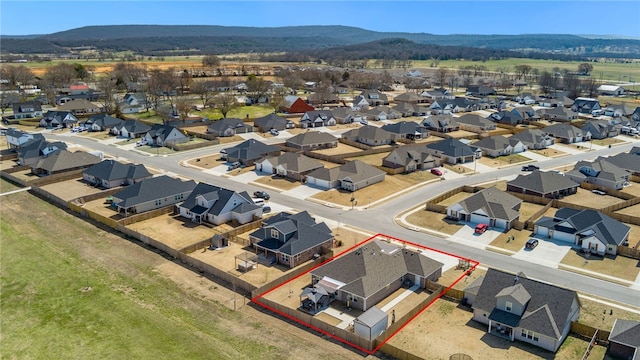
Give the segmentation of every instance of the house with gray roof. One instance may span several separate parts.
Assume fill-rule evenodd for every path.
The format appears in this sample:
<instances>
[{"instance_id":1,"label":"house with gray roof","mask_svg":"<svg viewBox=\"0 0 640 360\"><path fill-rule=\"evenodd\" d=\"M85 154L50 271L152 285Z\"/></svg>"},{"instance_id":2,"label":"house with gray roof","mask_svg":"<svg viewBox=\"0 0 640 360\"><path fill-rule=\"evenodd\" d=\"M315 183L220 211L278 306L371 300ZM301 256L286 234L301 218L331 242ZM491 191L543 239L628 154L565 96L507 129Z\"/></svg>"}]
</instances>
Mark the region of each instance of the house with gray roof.
<instances>
[{"instance_id":1,"label":"house with gray roof","mask_svg":"<svg viewBox=\"0 0 640 360\"><path fill-rule=\"evenodd\" d=\"M192 180L184 181L178 178L174 178L164 175L149 178L129 186L112 195L113 200L112 206L120 214L126 217L132 215L177 204L183 202L191 193L196 186L196 182Z\"/></svg>"},{"instance_id":2,"label":"house with gray roof","mask_svg":"<svg viewBox=\"0 0 640 360\"><path fill-rule=\"evenodd\" d=\"M412 146L403 146L395 148L383 159L382 164L383 166L394 169L401 168L403 169L405 173L408 173L420 170L425 170L441 166L441 158L436 158L426 150L426 146L422 145L414 145Z\"/></svg>"},{"instance_id":3,"label":"house with gray roof","mask_svg":"<svg viewBox=\"0 0 640 360\"><path fill-rule=\"evenodd\" d=\"M466 90L466 95L477 96L481 96L494 95L496 94L496 90L492 87L484 85L471 85L473 86L468 86Z\"/></svg>"},{"instance_id":4,"label":"house with gray roof","mask_svg":"<svg viewBox=\"0 0 640 360\"><path fill-rule=\"evenodd\" d=\"M511 137L508 138L501 135L496 135L484 138L472 144L472 146L481 150L483 154L492 157L496 157L519 153L523 152L527 150L526 146L520 141Z\"/></svg>"},{"instance_id":5,"label":"house with gray roof","mask_svg":"<svg viewBox=\"0 0 640 360\"><path fill-rule=\"evenodd\" d=\"M302 128L311 128L329 126L334 126L337 122L330 110L312 110L304 113L300 120L299 125Z\"/></svg>"},{"instance_id":6,"label":"house with gray roof","mask_svg":"<svg viewBox=\"0 0 640 360\"><path fill-rule=\"evenodd\" d=\"M528 174L519 175L514 179L508 182L506 190L509 192L525 194L548 198L558 198L569 195L576 194L579 184L574 181L569 177L559 173L553 172L544 172L536 170Z\"/></svg>"},{"instance_id":7,"label":"house with gray roof","mask_svg":"<svg viewBox=\"0 0 640 360\"><path fill-rule=\"evenodd\" d=\"M243 165L248 166L253 165L258 160L266 156L276 156L280 154L280 148L273 145L268 145L254 139L249 139L235 146L221 150L221 158L231 163L235 162L239 162Z\"/></svg>"},{"instance_id":8,"label":"house with gray roof","mask_svg":"<svg viewBox=\"0 0 640 360\"><path fill-rule=\"evenodd\" d=\"M520 112L515 109L509 111L504 110L502 111L492 113L486 118L495 122L509 125L514 126L522 123L524 119Z\"/></svg>"},{"instance_id":9,"label":"house with gray roof","mask_svg":"<svg viewBox=\"0 0 640 360\"><path fill-rule=\"evenodd\" d=\"M443 264L415 250L380 240L373 240L311 271L311 282L313 286L325 289L331 296L330 300L336 300L346 304L346 308L353 308L365 311L371 308L404 285L412 286L416 289L426 287L427 281L436 282L441 275Z\"/></svg>"},{"instance_id":10,"label":"house with gray roof","mask_svg":"<svg viewBox=\"0 0 640 360\"><path fill-rule=\"evenodd\" d=\"M389 132L397 134L402 138L413 140L417 140L429 137L428 136L428 131L420 124L416 122L410 121L400 121L400 122L389 124L384 125L380 128Z\"/></svg>"},{"instance_id":11,"label":"house with gray roof","mask_svg":"<svg viewBox=\"0 0 640 360\"><path fill-rule=\"evenodd\" d=\"M465 130L470 131L476 133L482 133L496 129L496 124L492 121L484 118L479 115L475 114L466 114L462 116L455 119L459 125L461 130Z\"/></svg>"},{"instance_id":12,"label":"house with gray roof","mask_svg":"<svg viewBox=\"0 0 640 360\"><path fill-rule=\"evenodd\" d=\"M457 139L449 138L438 142L426 144L427 152L428 152L435 157L440 159L441 163L457 164L471 162L476 158L481 157L481 150L473 148Z\"/></svg>"},{"instance_id":13,"label":"house with gray roof","mask_svg":"<svg viewBox=\"0 0 640 360\"><path fill-rule=\"evenodd\" d=\"M39 124L42 127L56 127L61 126L65 128L69 128L78 122L78 118L70 111L49 111L44 114Z\"/></svg>"},{"instance_id":14,"label":"house with gray roof","mask_svg":"<svg viewBox=\"0 0 640 360\"><path fill-rule=\"evenodd\" d=\"M412 104L427 103L428 99L415 93L416 92L405 92L394 97L394 101L398 103L407 103Z\"/></svg>"},{"instance_id":15,"label":"house with gray roof","mask_svg":"<svg viewBox=\"0 0 640 360\"><path fill-rule=\"evenodd\" d=\"M589 132L592 136L593 139L603 139L607 138L614 137L620 134L620 126L615 125L606 121L591 120L586 122L580 129L585 133Z\"/></svg>"},{"instance_id":16,"label":"house with gray roof","mask_svg":"<svg viewBox=\"0 0 640 360\"><path fill-rule=\"evenodd\" d=\"M602 109L597 99L579 97L575 99L573 104L571 108L572 111L584 114L592 114L592 111Z\"/></svg>"},{"instance_id":17,"label":"house with gray roof","mask_svg":"<svg viewBox=\"0 0 640 360\"><path fill-rule=\"evenodd\" d=\"M624 104L608 104L604 109L604 115L606 116L610 116L616 118L622 117L625 116L632 114L632 110Z\"/></svg>"},{"instance_id":18,"label":"house with gray roof","mask_svg":"<svg viewBox=\"0 0 640 360\"><path fill-rule=\"evenodd\" d=\"M149 178L153 176L143 164L124 164L112 159L106 159L86 169L82 174L83 180L94 186L100 186L106 188L112 188L124 185L131 185Z\"/></svg>"},{"instance_id":19,"label":"house with gray roof","mask_svg":"<svg viewBox=\"0 0 640 360\"><path fill-rule=\"evenodd\" d=\"M401 114L402 117L417 116L419 116L416 110L417 106L415 106L409 103L404 102L400 102L395 106L393 108L394 111Z\"/></svg>"},{"instance_id":20,"label":"house with gray roof","mask_svg":"<svg viewBox=\"0 0 640 360\"><path fill-rule=\"evenodd\" d=\"M540 117L552 121L570 122L570 121L578 118L578 113L577 113L570 109L561 107L556 107L548 109L539 109Z\"/></svg>"},{"instance_id":21,"label":"house with gray roof","mask_svg":"<svg viewBox=\"0 0 640 360\"><path fill-rule=\"evenodd\" d=\"M338 138L326 132L314 131L308 131L291 137L286 140L286 146L292 148L306 151L310 151L322 149L333 148L338 146Z\"/></svg>"},{"instance_id":22,"label":"house with gray roof","mask_svg":"<svg viewBox=\"0 0 640 360\"><path fill-rule=\"evenodd\" d=\"M362 110L361 113L366 116L368 120L377 121L389 120L393 119L397 119L402 118L403 114L388 106L379 105L366 110Z\"/></svg>"},{"instance_id":23,"label":"house with gray roof","mask_svg":"<svg viewBox=\"0 0 640 360\"><path fill-rule=\"evenodd\" d=\"M163 147L175 144L188 142L190 140L189 136L185 135L180 129L174 126L170 125L154 124L144 136L147 144L152 145L159 146Z\"/></svg>"},{"instance_id":24,"label":"house with gray roof","mask_svg":"<svg viewBox=\"0 0 640 360\"><path fill-rule=\"evenodd\" d=\"M306 179L308 185L314 186L326 189L339 188L353 192L357 190L376 183L384 181L386 173L376 167L370 165L358 160L354 160L346 163L340 166L329 169L325 168L321 168L308 173Z\"/></svg>"},{"instance_id":25,"label":"house with gray roof","mask_svg":"<svg viewBox=\"0 0 640 360\"><path fill-rule=\"evenodd\" d=\"M220 225L231 221L235 221L241 224L246 224L263 215L262 207L255 204L249 194L245 191L239 193L234 191L204 183L198 183L184 201L176 206L177 211L181 216L199 224L206 222L216 225Z\"/></svg>"},{"instance_id":26,"label":"house with gray roof","mask_svg":"<svg viewBox=\"0 0 640 360\"><path fill-rule=\"evenodd\" d=\"M117 118L111 116L105 113L100 114L95 114L90 117L83 123L85 128L92 132L97 131L105 131L117 126L121 124L124 120Z\"/></svg>"},{"instance_id":27,"label":"house with gray roof","mask_svg":"<svg viewBox=\"0 0 640 360\"><path fill-rule=\"evenodd\" d=\"M111 128L111 133L114 135L132 139L134 138L143 137L152 127L140 121L136 120L126 120L115 126Z\"/></svg>"},{"instance_id":28,"label":"house with gray roof","mask_svg":"<svg viewBox=\"0 0 640 360\"><path fill-rule=\"evenodd\" d=\"M87 99L83 99L75 98L68 101L61 105L57 106L57 109L60 111L70 112L75 115L82 115L98 113L102 111L101 107L93 103Z\"/></svg>"},{"instance_id":29,"label":"house with gray roof","mask_svg":"<svg viewBox=\"0 0 640 360\"><path fill-rule=\"evenodd\" d=\"M511 136L510 139L517 140L521 142L529 149L536 150L545 149L549 146L554 144L555 140L553 137L548 135L545 131L538 129L527 129Z\"/></svg>"},{"instance_id":30,"label":"house with gray roof","mask_svg":"<svg viewBox=\"0 0 640 360\"><path fill-rule=\"evenodd\" d=\"M278 263L292 268L314 258L314 256L323 254L333 247L334 236L328 226L323 222L319 223L306 211L295 214L282 212L263 221L262 227L250 234L249 239L252 246L256 249L256 253L268 259L272 259L272 263Z\"/></svg>"},{"instance_id":31,"label":"house with gray roof","mask_svg":"<svg viewBox=\"0 0 640 360\"><path fill-rule=\"evenodd\" d=\"M615 321L612 329L608 338L609 343L607 352L607 356L623 359L640 360L640 321L621 319L617 318Z\"/></svg>"},{"instance_id":32,"label":"house with gray roof","mask_svg":"<svg viewBox=\"0 0 640 360\"><path fill-rule=\"evenodd\" d=\"M36 175L47 176L74 170L85 169L101 161L101 157L82 151L71 152L65 149L61 149L48 154L31 165L31 172Z\"/></svg>"},{"instance_id":33,"label":"house with gray roof","mask_svg":"<svg viewBox=\"0 0 640 360\"><path fill-rule=\"evenodd\" d=\"M446 133L455 131L459 130L459 126L456 121L452 116L448 115L430 115L423 118L422 124L426 129L442 133Z\"/></svg>"},{"instance_id":34,"label":"house with gray roof","mask_svg":"<svg viewBox=\"0 0 640 360\"><path fill-rule=\"evenodd\" d=\"M25 119L41 117L43 115L41 103L38 101L27 101L29 102L12 103L13 115L13 119Z\"/></svg>"},{"instance_id":35,"label":"house with gray roof","mask_svg":"<svg viewBox=\"0 0 640 360\"><path fill-rule=\"evenodd\" d=\"M489 334L515 341L521 341L553 352L557 351L570 332L571 322L578 319L581 305L576 292L571 290L534 280L522 275L509 273L491 268L485 274L472 306L473 312L473 320L486 325Z\"/></svg>"},{"instance_id":36,"label":"house with gray roof","mask_svg":"<svg viewBox=\"0 0 640 360\"><path fill-rule=\"evenodd\" d=\"M348 124L356 122L361 122L362 120L366 120L366 114L358 110L354 110L350 108L344 107L337 107L339 108L332 109L332 113L338 124Z\"/></svg>"},{"instance_id":37,"label":"house with gray roof","mask_svg":"<svg viewBox=\"0 0 640 360\"><path fill-rule=\"evenodd\" d=\"M519 220L519 212L522 200L516 197L494 187L490 187L477 192L457 203L451 205L446 209L447 217L451 219L478 224L487 224L493 227L506 229L510 229L514 220Z\"/></svg>"},{"instance_id":38,"label":"house with gray roof","mask_svg":"<svg viewBox=\"0 0 640 360\"><path fill-rule=\"evenodd\" d=\"M15 128L8 128L5 133L5 137L8 145L10 149L15 150L21 147L34 139L40 139L44 140L44 135L37 133L30 133L19 130Z\"/></svg>"},{"instance_id":39,"label":"house with gray roof","mask_svg":"<svg viewBox=\"0 0 640 360\"><path fill-rule=\"evenodd\" d=\"M350 130L342 134L342 138L353 141L359 142L370 146L389 145L396 142L401 137L399 134L393 133L376 126L366 125L361 127Z\"/></svg>"},{"instance_id":40,"label":"house with gray roof","mask_svg":"<svg viewBox=\"0 0 640 360\"><path fill-rule=\"evenodd\" d=\"M324 167L324 164L317 160L299 153L285 152L284 154L272 157L267 157L260 160L256 161L256 171L271 174L288 178L298 181L304 181L307 174L317 169Z\"/></svg>"},{"instance_id":41,"label":"house with gray roof","mask_svg":"<svg viewBox=\"0 0 640 360\"><path fill-rule=\"evenodd\" d=\"M353 102L354 106L359 106L366 105L365 106L373 107L381 105L389 105L389 100L386 94L383 93L378 90L364 90L359 95L354 98Z\"/></svg>"},{"instance_id":42,"label":"house with gray roof","mask_svg":"<svg viewBox=\"0 0 640 360\"><path fill-rule=\"evenodd\" d=\"M629 172L637 176L640 176L640 153L631 151L626 153L620 153L606 158L608 162L628 171Z\"/></svg>"},{"instance_id":43,"label":"house with gray roof","mask_svg":"<svg viewBox=\"0 0 640 360\"><path fill-rule=\"evenodd\" d=\"M630 231L630 227L621 222L599 212L591 209L580 210L569 208L560 208L556 212L553 218L544 216L537 221L534 226L534 233L541 238L547 238L561 241L581 247L583 251L601 255L607 254L616 255L618 246L624 245L628 238Z\"/></svg>"},{"instance_id":44,"label":"house with gray roof","mask_svg":"<svg viewBox=\"0 0 640 360\"><path fill-rule=\"evenodd\" d=\"M273 129L280 131L287 129L295 128L295 124L290 120L280 116L274 113L270 113L270 114L260 118L254 119L254 125L259 131L264 133L269 131Z\"/></svg>"},{"instance_id":45,"label":"house with gray roof","mask_svg":"<svg viewBox=\"0 0 640 360\"><path fill-rule=\"evenodd\" d=\"M37 163L42 158L52 153L60 150L67 149L66 143L58 141L56 142L50 142L44 139L44 137L36 137L21 145L16 151L18 155L18 164L30 166Z\"/></svg>"},{"instance_id":46,"label":"house with gray roof","mask_svg":"<svg viewBox=\"0 0 640 360\"><path fill-rule=\"evenodd\" d=\"M631 173L627 170L612 163L606 157L598 157L593 162L585 161L581 161L575 164L574 169L565 174L574 181L580 183L585 182L611 189L621 190L630 184L629 180Z\"/></svg>"},{"instance_id":47,"label":"house with gray roof","mask_svg":"<svg viewBox=\"0 0 640 360\"><path fill-rule=\"evenodd\" d=\"M587 131L584 131L570 124L566 123L557 123L544 128L544 131L549 135L554 137L562 143L570 144L579 142L588 141L591 139L591 133Z\"/></svg>"},{"instance_id":48,"label":"house with gray roof","mask_svg":"<svg viewBox=\"0 0 640 360\"><path fill-rule=\"evenodd\" d=\"M249 132L253 130L251 126L247 126L242 119L236 118L224 118L212 122L207 128L206 133L214 135L218 137L229 137L237 134L241 134Z\"/></svg>"}]
</instances>

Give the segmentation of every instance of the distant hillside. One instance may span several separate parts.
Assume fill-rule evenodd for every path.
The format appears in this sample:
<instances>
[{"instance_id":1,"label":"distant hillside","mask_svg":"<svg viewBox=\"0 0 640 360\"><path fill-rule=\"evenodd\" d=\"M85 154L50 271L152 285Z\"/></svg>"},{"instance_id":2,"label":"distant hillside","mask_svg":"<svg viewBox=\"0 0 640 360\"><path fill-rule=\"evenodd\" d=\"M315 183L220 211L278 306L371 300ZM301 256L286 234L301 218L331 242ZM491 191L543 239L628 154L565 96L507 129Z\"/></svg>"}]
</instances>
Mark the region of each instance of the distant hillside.
<instances>
[{"instance_id":1,"label":"distant hillside","mask_svg":"<svg viewBox=\"0 0 640 360\"><path fill-rule=\"evenodd\" d=\"M241 52L259 49L259 51L289 51L303 49L319 49L337 46L360 44L391 38L403 38L418 44L429 44L443 46L475 47L526 52L558 53L576 56L640 57L640 40L632 39L615 39L591 38L573 35L559 34L489 35L471 35L467 34L439 35L423 33L379 32L346 26L305 26L265 28L206 25L113 25L111 26L88 26L41 36L11 37L2 36L2 52L27 53L67 52L69 48L79 46L94 46L100 50L110 51L124 48L133 51L141 53L172 51L208 52L221 47Z\"/></svg>"}]
</instances>

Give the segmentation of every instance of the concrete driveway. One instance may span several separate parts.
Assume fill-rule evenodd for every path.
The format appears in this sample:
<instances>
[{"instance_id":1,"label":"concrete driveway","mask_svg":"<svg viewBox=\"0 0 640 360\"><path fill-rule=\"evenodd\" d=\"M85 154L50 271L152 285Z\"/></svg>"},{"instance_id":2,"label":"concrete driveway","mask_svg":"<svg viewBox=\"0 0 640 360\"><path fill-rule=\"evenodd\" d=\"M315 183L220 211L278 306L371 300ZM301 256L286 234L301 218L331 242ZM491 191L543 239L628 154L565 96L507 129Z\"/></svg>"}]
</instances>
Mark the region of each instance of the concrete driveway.
<instances>
[{"instance_id":1,"label":"concrete driveway","mask_svg":"<svg viewBox=\"0 0 640 360\"><path fill-rule=\"evenodd\" d=\"M282 192L283 194L291 196L300 199L305 199L314 195L321 192L326 191L326 190L318 188L305 185L301 185L289 190Z\"/></svg>"},{"instance_id":2,"label":"concrete driveway","mask_svg":"<svg viewBox=\"0 0 640 360\"><path fill-rule=\"evenodd\" d=\"M535 263L549 267L556 268L562 260L571 249L571 245L566 242L540 237L536 237L539 241L538 246L531 250L524 248L525 247L511 257L526 260L524 261Z\"/></svg>"},{"instance_id":3,"label":"concrete driveway","mask_svg":"<svg viewBox=\"0 0 640 360\"><path fill-rule=\"evenodd\" d=\"M499 236L504 229L500 228L495 228L491 227L484 233L479 235L474 233L475 228L477 224L475 223L466 223L464 227L459 230L453 235L448 238L448 240L464 244L473 247L483 249L494 240Z\"/></svg>"}]
</instances>

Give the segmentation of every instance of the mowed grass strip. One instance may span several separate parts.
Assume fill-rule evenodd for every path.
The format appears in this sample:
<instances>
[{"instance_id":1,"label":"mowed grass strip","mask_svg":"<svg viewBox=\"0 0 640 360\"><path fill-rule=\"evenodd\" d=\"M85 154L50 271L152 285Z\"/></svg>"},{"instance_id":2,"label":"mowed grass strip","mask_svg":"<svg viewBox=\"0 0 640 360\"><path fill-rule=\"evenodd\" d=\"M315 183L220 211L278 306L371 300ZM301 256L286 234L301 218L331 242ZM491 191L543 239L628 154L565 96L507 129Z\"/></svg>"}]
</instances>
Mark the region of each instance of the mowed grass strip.
<instances>
[{"instance_id":1,"label":"mowed grass strip","mask_svg":"<svg viewBox=\"0 0 640 360\"><path fill-rule=\"evenodd\" d=\"M46 358L83 359L100 358L171 359L286 358L287 345L280 344L270 345L264 333L258 337L251 324L238 313L181 289L177 284L159 275L153 267L167 260L120 237L97 228L27 193L19 193L3 197L1 211L1 285L2 317L0 321L3 331L0 358Z\"/></svg>"}]
</instances>

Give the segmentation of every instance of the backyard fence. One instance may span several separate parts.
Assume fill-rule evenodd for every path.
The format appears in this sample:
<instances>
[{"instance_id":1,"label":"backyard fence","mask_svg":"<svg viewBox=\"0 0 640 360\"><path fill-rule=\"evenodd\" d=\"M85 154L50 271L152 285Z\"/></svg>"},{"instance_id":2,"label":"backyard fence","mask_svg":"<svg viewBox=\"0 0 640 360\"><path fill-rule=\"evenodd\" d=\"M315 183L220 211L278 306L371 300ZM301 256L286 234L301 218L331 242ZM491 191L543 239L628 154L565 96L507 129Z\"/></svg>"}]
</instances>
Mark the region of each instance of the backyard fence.
<instances>
[{"instance_id":1,"label":"backyard fence","mask_svg":"<svg viewBox=\"0 0 640 360\"><path fill-rule=\"evenodd\" d=\"M51 203L64 209L68 209L68 203L64 200L36 186L32 186L29 192L34 195L46 201Z\"/></svg>"},{"instance_id":2,"label":"backyard fence","mask_svg":"<svg viewBox=\"0 0 640 360\"><path fill-rule=\"evenodd\" d=\"M592 339L597 330L596 341L600 344L606 346L608 343L608 339L610 332L592 327L578 322L571 322L571 327L570 331L571 333L588 341Z\"/></svg>"},{"instance_id":3,"label":"backyard fence","mask_svg":"<svg viewBox=\"0 0 640 360\"><path fill-rule=\"evenodd\" d=\"M141 213L131 215L122 219L118 220L118 223L124 226L130 225L135 223L157 217L158 216L174 212L175 206L173 205L169 205L164 207Z\"/></svg>"},{"instance_id":4,"label":"backyard fence","mask_svg":"<svg viewBox=\"0 0 640 360\"><path fill-rule=\"evenodd\" d=\"M364 150L368 150L372 148L371 146L355 141L344 138L343 139L342 137L337 140L341 143Z\"/></svg>"}]
</instances>

